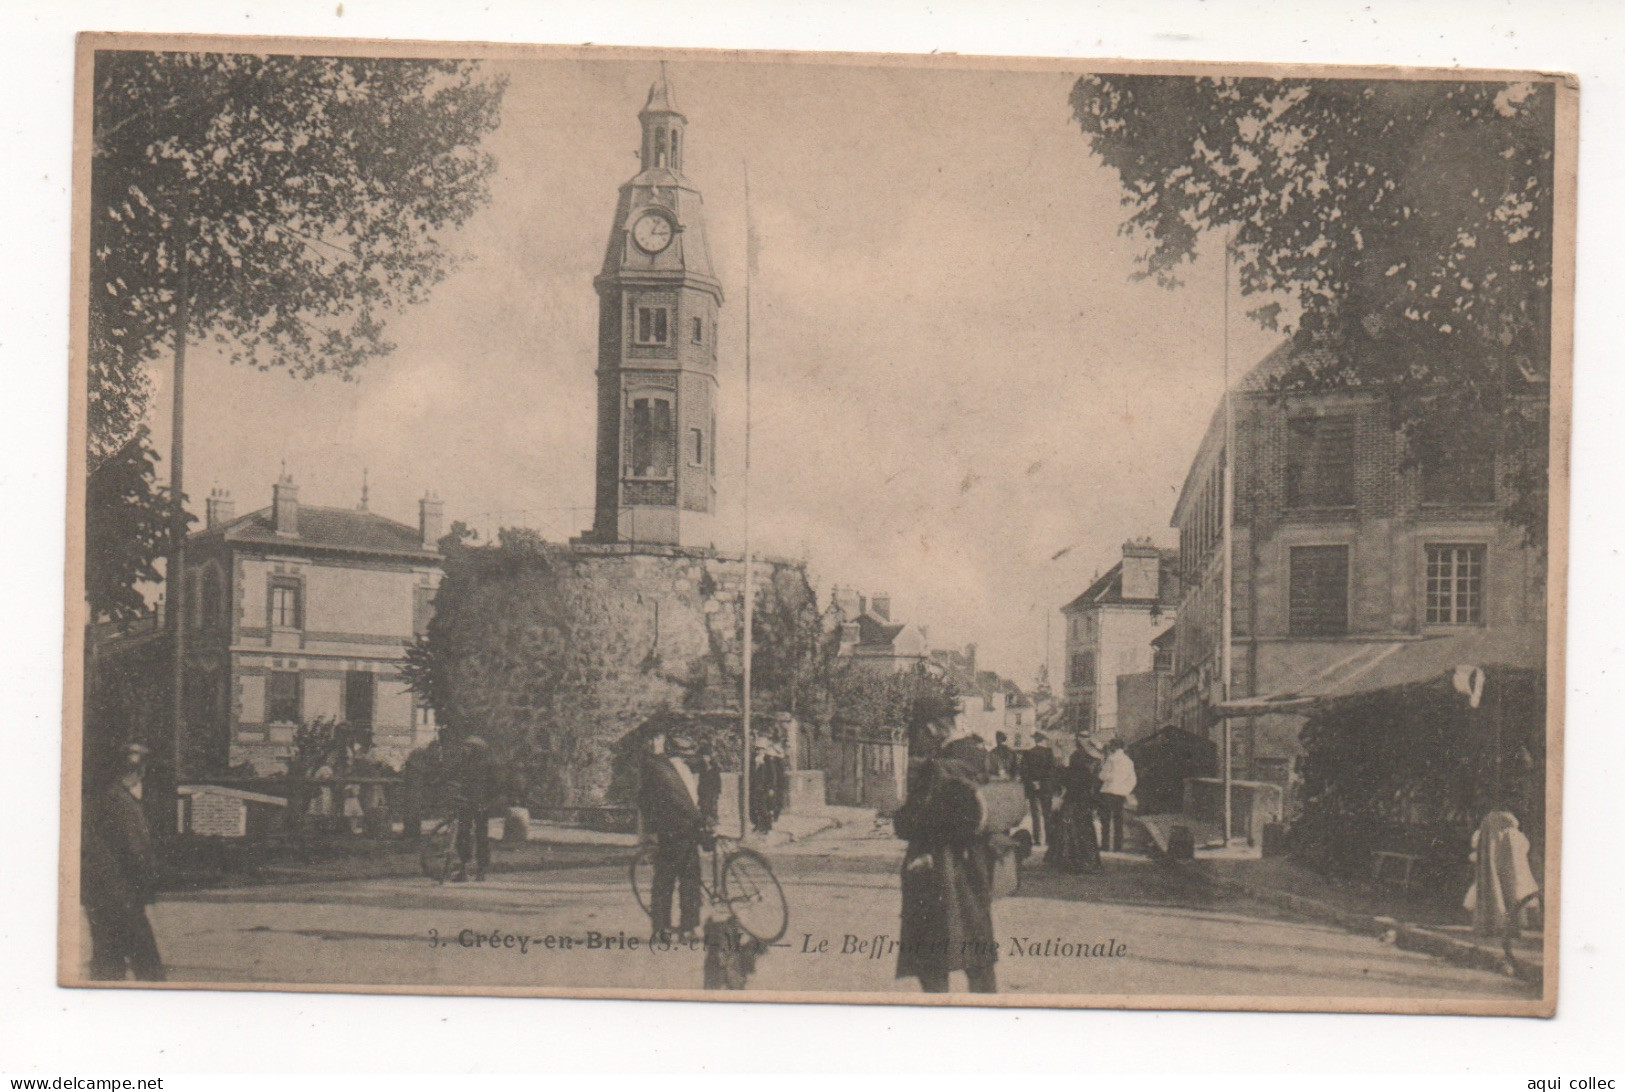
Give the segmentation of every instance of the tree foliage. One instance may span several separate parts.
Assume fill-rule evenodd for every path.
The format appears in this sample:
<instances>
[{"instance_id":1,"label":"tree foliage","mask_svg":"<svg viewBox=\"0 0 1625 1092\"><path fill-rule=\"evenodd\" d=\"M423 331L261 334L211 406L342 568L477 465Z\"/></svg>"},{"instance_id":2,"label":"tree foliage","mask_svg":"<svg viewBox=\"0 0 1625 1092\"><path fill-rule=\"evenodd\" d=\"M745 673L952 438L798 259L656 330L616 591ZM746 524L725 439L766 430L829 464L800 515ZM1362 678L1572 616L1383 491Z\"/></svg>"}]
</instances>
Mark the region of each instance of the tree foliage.
<instances>
[{"instance_id":1,"label":"tree foliage","mask_svg":"<svg viewBox=\"0 0 1625 1092\"><path fill-rule=\"evenodd\" d=\"M464 222L486 199L494 161L477 144L497 123L503 85L480 80L474 64L423 60L110 51L98 52L95 70L91 197L90 415L92 460L122 443L144 417L150 391L143 370L173 339L184 284L192 335L212 334L236 362L306 377L323 372L349 373L363 360L390 351L381 318L392 308L420 301L454 264L441 235Z\"/></svg>"},{"instance_id":2,"label":"tree foliage","mask_svg":"<svg viewBox=\"0 0 1625 1092\"><path fill-rule=\"evenodd\" d=\"M157 458L144 426L93 468L87 478L87 507L85 568L86 598L92 618L128 621L146 612L146 603L137 585L160 579L153 562L165 548L178 515L167 491L156 484L153 473Z\"/></svg>"},{"instance_id":3,"label":"tree foliage","mask_svg":"<svg viewBox=\"0 0 1625 1092\"><path fill-rule=\"evenodd\" d=\"M1509 519L1534 543L1544 545L1546 489L1555 91L1551 83L1283 79L1094 75L1079 78L1070 95L1074 115L1097 157L1120 178L1128 213L1123 231L1147 240L1139 273L1172 285L1206 233L1228 232L1243 294L1292 298L1301 315L1291 329L1294 362L1272 381L1277 393L1357 387L1384 396L1414 458L1423 447L1497 445L1502 453ZM1268 329L1283 328L1279 301L1249 312Z\"/></svg>"}]
</instances>

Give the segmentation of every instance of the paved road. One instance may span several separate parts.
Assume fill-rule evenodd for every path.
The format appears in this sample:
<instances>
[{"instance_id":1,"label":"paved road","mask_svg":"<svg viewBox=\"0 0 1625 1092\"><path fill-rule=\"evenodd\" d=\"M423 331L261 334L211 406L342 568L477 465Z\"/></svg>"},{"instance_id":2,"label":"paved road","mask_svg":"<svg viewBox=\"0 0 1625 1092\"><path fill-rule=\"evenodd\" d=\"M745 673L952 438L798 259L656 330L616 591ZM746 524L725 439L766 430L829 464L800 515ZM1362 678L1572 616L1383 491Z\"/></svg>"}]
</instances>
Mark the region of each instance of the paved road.
<instances>
[{"instance_id":1,"label":"paved road","mask_svg":"<svg viewBox=\"0 0 1625 1092\"><path fill-rule=\"evenodd\" d=\"M209 891L167 898L153 909L155 928L175 980L527 987L555 986L693 989L700 987L703 954L692 950L651 952L641 943L648 930L618 866L497 875L484 884L437 886L419 879L373 880ZM1140 858L1111 858L1106 876L1073 877L1029 869L1020 892L995 906L1001 992L1154 995L1499 999L1530 996L1513 980L1454 966L1328 927L1296 921L1267 906L1215 893L1200 881ZM857 946L896 935L898 843L892 838L849 833L772 852L791 903L791 928L783 946L761 960L753 988L913 993L917 985L893 978L894 955L877 959ZM639 939L638 950L587 946L592 934ZM510 948L468 947L476 935L493 935ZM570 939L572 948L546 947L548 937Z\"/></svg>"}]
</instances>

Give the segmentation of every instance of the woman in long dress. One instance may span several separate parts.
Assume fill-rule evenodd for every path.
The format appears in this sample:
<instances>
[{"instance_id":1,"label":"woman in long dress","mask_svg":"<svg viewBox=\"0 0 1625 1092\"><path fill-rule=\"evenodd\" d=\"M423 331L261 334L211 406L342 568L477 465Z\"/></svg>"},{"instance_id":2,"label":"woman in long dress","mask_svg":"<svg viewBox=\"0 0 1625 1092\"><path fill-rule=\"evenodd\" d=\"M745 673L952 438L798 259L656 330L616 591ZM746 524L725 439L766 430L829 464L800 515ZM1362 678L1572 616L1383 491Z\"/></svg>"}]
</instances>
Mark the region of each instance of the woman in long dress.
<instances>
[{"instance_id":1,"label":"woman in long dress","mask_svg":"<svg viewBox=\"0 0 1625 1092\"><path fill-rule=\"evenodd\" d=\"M1091 744L1080 740L1062 774L1063 801L1055 817L1054 832L1045 860L1051 867L1068 872L1098 872L1102 867L1098 842L1093 819L1099 786L1098 753Z\"/></svg>"}]
</instances>

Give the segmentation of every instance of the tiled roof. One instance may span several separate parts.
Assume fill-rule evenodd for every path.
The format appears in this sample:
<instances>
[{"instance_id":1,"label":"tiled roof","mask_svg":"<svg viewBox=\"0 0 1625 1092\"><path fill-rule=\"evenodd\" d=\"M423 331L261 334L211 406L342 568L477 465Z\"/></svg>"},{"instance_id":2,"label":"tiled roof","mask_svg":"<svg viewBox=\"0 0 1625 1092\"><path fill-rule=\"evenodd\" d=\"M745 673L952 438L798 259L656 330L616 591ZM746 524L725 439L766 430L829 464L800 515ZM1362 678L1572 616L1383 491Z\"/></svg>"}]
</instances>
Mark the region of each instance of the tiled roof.
<instances>
[{"instance_id":1,"label":"tiled roof","mask_svg":"<svg viewBox=\"0 0 1625 1092\"><path fill-rule=\"evenodd\" d=\"M279 535L275 530L272 508L268 507L194 534L194 538L221 537L228 542L336 550L348 552L379 553L437 559L439 551L423 548L418 528L366 511L323 507L301 504L298 513L298 532L297 536Z\"/></svg>"},{"instance_id":2,"label":"tiled roof","mask_svg":"<svg viewBox=\"0 0 1625 1092\"><path fill-rule=\"evenodd\" d=\"M1122 597L1122 565L1120 561L1095 581L1079 596L1061 608L1063 613L1078 611L1093 605L1112 604L1130 602ZM1178 551L1173 549L1161 549L1160 554L1158 599L1163 606L1177 606L1178 594Z\"/></svg>"}]
</instances>

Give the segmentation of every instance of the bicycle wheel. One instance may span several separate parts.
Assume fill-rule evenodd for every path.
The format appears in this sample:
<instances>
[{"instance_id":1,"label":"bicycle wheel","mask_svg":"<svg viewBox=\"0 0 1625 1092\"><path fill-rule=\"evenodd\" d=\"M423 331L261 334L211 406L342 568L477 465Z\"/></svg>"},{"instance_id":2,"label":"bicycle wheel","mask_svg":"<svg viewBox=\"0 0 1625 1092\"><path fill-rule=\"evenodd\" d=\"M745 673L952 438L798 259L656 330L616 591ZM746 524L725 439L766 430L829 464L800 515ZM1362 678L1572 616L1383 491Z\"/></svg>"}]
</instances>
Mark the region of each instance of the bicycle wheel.
<instances>
[{"instance_id":1,"label":"bicycle wheel","mask_svg":"<svg viewBox=\"0 0 1625 1092\"><path fill-rule=\"evenodd\" d=\"M721 900L746 933L760 942L771 944L782 938L788 929L788 907L782 888L765 857L751 849L738 849L731 853L724 863L721 884Z\"/></svg>"},{"instance_id":2,"label":"bicycle wheel","mask_svg":"<svg viewBox=\"0 0 1625 1092\"><path fill-rule=\"evenodd\" d=\"M629 867L629 877L635 898L640 908L647 918L651 911L654 868L654 846L645 844L634 857Z\"/></svg>"},{"instance_id":3,"label":"bicycle wheel","mask_svg":"<svg viewBox=\"0 0 1625 1092\"><path fill-rule=\"evenodd\" d=\"M445 820L438 824L424 841L420 850L420 868L425 876L444 885L456 865L456 820Z\"/></svg>"}]
</instances>

